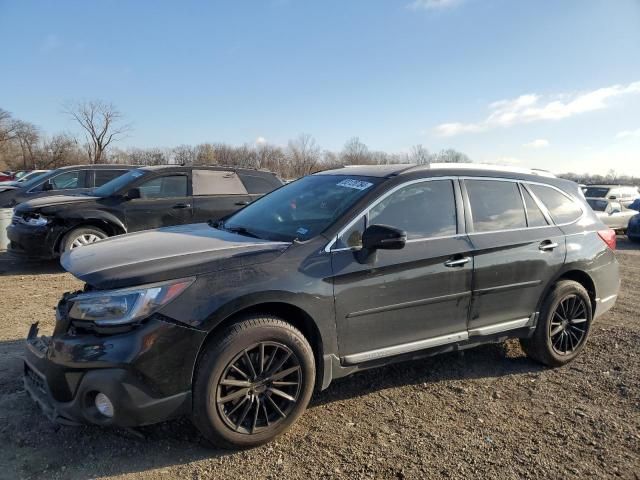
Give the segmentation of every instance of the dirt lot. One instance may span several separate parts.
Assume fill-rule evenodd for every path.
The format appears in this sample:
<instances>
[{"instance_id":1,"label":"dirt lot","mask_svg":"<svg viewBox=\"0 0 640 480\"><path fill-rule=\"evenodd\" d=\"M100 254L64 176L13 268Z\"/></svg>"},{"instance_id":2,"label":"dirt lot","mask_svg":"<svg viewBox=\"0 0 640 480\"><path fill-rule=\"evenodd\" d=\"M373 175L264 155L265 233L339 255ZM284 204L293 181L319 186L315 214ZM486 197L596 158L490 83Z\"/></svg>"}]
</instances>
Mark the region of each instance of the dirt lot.
<instances>
[{"instance_id":1,"label":"dirt lot","mask_svg":"<svg viewBox=\"0 0 640 480\"><path fill-rule=\"evenodd\" d=\"M273 444L245 452L228 452L206 449L193 425L183 419L141 429L144 440L126 432L87 427L57 427L46 420L25 394L20 381L22 341L31 322L38 319L45 333L53 324L53 308L62 292L75 288L80 284L53 264L25 266L0 256L0 471L0 478L310 478L579 478L583 477L640 479L640 249L621 241L619 255L624 285L616 307L595 325L586 351L570 366L549 371L526 359L516 342L494 345L361 373L334 383L328 390L315 396L308 411L290 432Z\"/></svg>"}]
</instances>

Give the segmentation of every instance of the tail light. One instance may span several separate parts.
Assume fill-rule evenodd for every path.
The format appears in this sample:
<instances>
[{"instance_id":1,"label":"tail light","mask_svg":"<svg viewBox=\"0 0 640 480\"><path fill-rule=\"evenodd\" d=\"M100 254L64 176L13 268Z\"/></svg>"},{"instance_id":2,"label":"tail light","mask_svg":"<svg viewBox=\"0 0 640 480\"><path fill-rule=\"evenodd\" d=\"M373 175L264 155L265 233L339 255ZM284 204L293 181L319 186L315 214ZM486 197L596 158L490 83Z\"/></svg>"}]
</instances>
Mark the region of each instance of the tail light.
<instances>
[{"instance_id":1,"label":"tail light","mask_svg":"<svg viewBox=\"0 0 640 480\"><path fill-rule=\"evenodd\" d=\"M616 232L612 229L599 230L598 233L600 237L611 250L616 250Z\"/></svg>"}]
</instances>

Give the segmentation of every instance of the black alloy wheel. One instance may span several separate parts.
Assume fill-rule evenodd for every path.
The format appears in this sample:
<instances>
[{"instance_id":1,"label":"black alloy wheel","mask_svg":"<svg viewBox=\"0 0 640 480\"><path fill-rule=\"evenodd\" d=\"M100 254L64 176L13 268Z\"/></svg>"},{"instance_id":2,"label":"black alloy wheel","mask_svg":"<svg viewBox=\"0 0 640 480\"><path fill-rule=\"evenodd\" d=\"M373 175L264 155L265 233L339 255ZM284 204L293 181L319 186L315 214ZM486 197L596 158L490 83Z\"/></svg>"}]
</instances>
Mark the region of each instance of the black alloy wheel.
<instances>
[{"instance_id":1,"label":"black alloy wheel","mask_svg":"<svg viewBox=\"0 0 640 480\"><path fill-rule=\"evenodd\" d=\"M553 314L553 318L549 324L549 335L551 344L555 353L559 355L569 355L578 349L582 344L586 338L587 326L587 308L583 299L574 294L565 297L557 306Z\"/></svg>"},{"instance_id":2,"label":"black alloy wheel","mask_svg":"<svg viewBox=\"0 0 640 480\"><path fill-rule=\"evenodd\" d=\"M239 433L252 434L275 427L290 414L299 399L302 382L302 371L300 362L289 347L281 343L270 341L264 341L251 346L235 356L226 367L219 382L216 393L216 403L221 417L230 428Z\"/></svg>"}]
</instances>

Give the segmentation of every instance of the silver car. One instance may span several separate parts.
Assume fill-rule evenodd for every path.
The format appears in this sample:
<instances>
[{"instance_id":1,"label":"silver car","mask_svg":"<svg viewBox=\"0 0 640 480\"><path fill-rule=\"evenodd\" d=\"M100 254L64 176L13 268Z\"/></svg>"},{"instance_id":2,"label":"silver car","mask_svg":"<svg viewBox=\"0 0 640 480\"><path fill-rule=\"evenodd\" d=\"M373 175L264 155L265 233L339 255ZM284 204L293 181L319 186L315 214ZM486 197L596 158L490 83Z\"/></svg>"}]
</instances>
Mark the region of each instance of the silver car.
<instances>
[{"instance_id":1,"label":"silver car","mask_svg":"<svg viewBox=\"0 0 640 480\"><path fill-rule=\"evenodd\" d=\"M619 202L597 198L586 198L588 203L603 223L614 230L626 231L628 227L629 221L632 217L638 214L638 211L629 209Z\"/></svg>"}]
</instances>

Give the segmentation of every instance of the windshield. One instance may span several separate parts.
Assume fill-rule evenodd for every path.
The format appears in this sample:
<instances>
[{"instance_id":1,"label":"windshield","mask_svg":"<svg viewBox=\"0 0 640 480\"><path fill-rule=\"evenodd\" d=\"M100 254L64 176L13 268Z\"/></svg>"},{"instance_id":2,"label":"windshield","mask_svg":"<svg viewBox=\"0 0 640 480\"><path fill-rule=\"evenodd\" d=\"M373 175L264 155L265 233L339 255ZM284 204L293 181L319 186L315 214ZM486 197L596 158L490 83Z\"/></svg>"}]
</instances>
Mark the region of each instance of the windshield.
<instances>
[{"instance_id":1,"label":"windshield","mask_svg":"<svg viewBox=\"0 0 640 480\"><path fill-rule=\"evenodd\" d=\"M145 171L136 169L137 170L131 170L124 174L111 180L93 191L91 195L101 197L108 197L113 195L127 185L145 174Z\"/></svg>"},{"instance_id":2,"label":"windshield","mask_svg":"<svg viewBox=\"0 0 640 480\"><path fill-rule=\"evenodd\" d=\"M603 200L592 199L588 199L587 201L591 208L595 211L600 211L604 212L606 210L608 203L607 201Z\"/></svg>"},{"instance_id":3,"label":"windshield","mask_svg":"<svg viewBox=\"0 0 640 480\"><path fill-rule=\"evenodd\" d=\"M606 187L586 187L584 190L584 196L587 198L606 198L607 194L608 193L610 189Z\"/></svg>"},{"instance_id":4,"label":"windshield","mask_svg":"<svg viewBox=\"0 0 640 480\"><path fill-rule=\"evenodd\" d=\"M283 241L307 240L322 232L342 215L355 203L382 180L378 178L357 176L350 177L339 175L311 175L286 185L265 196L241 210L225 221L221 228L260 238Z\"/></svg>"},{"instance_id":5,"label":"windshield","mask_svg":"<svg viewBox=\"0 0 640 480\"><path fill-rule=\"evenodd\" d=\"M26 183L34 179L36 179L45 175L50 172L46 171L41 171L39 172L32 172L26 173L26 174L19 178L18 182L22 184L22 185L26 185Z\"/></svg>"}]
</instances>

